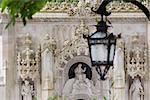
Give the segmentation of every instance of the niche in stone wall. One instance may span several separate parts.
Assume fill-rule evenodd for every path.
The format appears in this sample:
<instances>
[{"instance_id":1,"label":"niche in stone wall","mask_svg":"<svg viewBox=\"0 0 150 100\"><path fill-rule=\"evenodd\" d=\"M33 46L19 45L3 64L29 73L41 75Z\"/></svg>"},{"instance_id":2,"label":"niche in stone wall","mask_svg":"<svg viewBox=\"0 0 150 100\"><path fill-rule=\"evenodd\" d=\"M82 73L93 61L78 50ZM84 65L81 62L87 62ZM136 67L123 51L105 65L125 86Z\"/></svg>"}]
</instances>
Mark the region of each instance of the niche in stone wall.
<instances>
[{"instance_id":1,"label":"niche in stone wall","mask_svg":"<svg viewBox=\"0 0 150 100\"><path fill-rule=\"evenodd\" d=\"M68 63L65 70L67 75L68 76L64 76L69 78L66 79L66 81L63 88L63 96L69 100L76 100L80 99L85 100L90 100L92 99L90 98L95 96L95 92L96 90L92 80L92 68L88 65L89 63L89 59L90 61L89 57L83 56L78 56L74 58L70 61ZM85 58L87 59L84 59Z\"/></svg>"},{"instance_id":2,"label":"niche in stone wall","mask_svg":"<svg viewBox=\"0 0 150 100\"><path fill-rule=\"evenodd\" d=\"M90 66L83 62L76 62L78 63L74 63L70 68L68 74L69 79L74 78L76 77L75 73L75 69L79 66L79 64L83 65L81 66L82 70L86 69L85 70L84 74L86 74L86 79L87 77L90 81L92 78L92 72Z\"/></svg>"}]
</instances>

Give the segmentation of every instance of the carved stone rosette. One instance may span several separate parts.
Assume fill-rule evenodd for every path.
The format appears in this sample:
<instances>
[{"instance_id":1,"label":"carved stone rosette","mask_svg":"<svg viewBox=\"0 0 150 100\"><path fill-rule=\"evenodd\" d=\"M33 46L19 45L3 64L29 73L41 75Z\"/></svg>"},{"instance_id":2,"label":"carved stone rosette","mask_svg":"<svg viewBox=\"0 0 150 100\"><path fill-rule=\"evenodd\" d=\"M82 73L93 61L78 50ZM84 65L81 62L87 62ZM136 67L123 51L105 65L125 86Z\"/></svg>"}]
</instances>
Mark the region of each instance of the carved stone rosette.
<instances>
[{"instance_id":1,"label":"carved stone rosette","mask_svg":"<svg viewBox=\"0 0 150 100\"><path fill-rule=\"evenodd\" d=\"M146 72L147 62L147 56L148 58L147 54L148 56L147 51L146 47L147 49L147 47L144 42L142 44L142 41L140 39L138 34L137 34L133 36L132 36L131 40L131 44L129 45L131 45L130 49L125 50L128 52L126 52L127 56L127 70L128 74L132 77L133 80L136 76L142 77L140 78L143 78Z\"/></svg>"},{"instance_id":2,"label":"carved stone rosette","mask_svg":"<svg viewBox=\"0 0 150 100\"><path fill-rule=\"evenodd\" d=\"M22 81L23 79L23 81L26 80L31 79L33 82L35 79L39 74L40 58L40 47L35 53L35 51L31 49L31 47L32 41L30 36L29 35L28 33L27 36L25 38L25 49L21 51L23 52L18 52L17 57L17 68L18 74Z\"/></svg>"}]
</instances>

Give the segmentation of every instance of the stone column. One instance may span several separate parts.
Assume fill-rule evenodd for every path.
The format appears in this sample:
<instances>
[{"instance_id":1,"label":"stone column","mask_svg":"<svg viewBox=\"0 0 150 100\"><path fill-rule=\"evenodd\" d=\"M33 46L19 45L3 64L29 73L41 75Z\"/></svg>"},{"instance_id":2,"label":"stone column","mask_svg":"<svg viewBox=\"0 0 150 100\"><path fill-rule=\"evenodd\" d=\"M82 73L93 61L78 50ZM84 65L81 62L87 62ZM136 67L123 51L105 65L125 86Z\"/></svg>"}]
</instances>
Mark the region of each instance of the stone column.
<instances>
[{"instance_id":1,"label":"stone column","mask_svg":"<svg viewBox=\"0 0 150 100\"><path fill-rule=\"evenodd\" d=\"M2 36L3 40L3 60L7 62L6 78L6 100L15 100L19 99L15 97L17 97L14 91L15 91L16 88L15 87L16 77L15 79L16 75L16 68L15 64L16 60L15 62L16 58L15 59L16 51L16 47L15 49L16 41L15 29L16 28L10 25L6 30L5 27L7 25L8 21L8 16L6 15L4 15L4 19L2 23L4 25L2 30L3 30Z\"/></svg>"},{"instance_id":2,"label":"stone column","mask_svg":"<svg viewBox=\"0 0 150 100\"><path fill-rule=\"evenodd\" d=\"M50 97L53 96L54 88L54 51L56 48L56 44L54 40L47 35L49 34L47 34L42 44L42 51L41 55L42 59L42 100L46 100Z\"/></svg>"},{"instance_id":3,"label":"stone column","mask_svg":"<svg viewBox=\"0 0 150 100\"><path fill-rule=\"evenodd\" d=\"M148 67L147 65L148 70L147 71L149 72L147 72L149 75L148 76L148 83L149 84L150 84L150 73L149 73L150 71L150 22L148 20L147 31L147 36L148 50ZM150 87L148 84L148 94L148 98L145 100L150 100Z\"/></svg>"},{"instance_id":4,"label":"stone column","mask_svg":"<svg viewBox=\"0 0 150 100\"><path fill-rule=\"evenodd\" d=\"M117 42L116 50L114 60L114 73L113 77L114 83L114 93L113 97L114 95L114 100L125 100L125 77L124 62L124 41L122 39L118 39Z\"/></svg>"}]
</instances>

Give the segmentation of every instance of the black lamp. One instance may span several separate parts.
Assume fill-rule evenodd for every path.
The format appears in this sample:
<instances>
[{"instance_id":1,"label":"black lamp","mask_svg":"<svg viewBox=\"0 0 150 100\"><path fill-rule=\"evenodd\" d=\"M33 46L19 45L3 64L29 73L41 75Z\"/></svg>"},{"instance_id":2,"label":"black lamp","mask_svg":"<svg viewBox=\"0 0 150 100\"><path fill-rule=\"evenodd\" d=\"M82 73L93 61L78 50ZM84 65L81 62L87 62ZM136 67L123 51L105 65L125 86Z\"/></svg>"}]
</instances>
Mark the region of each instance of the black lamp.
<instances>
[{"instance_id":1,"label":"black lamp","mask_svg":"<svg viewBox=\"0 0 150 100\"><path fill-rule=\"evenodd\" d=\"M112 66L113 66L113 62L115 53L116 41L117 37L111 33L110 34L107 32L109 25L108 27L106 20L105 22L103 16L105 16L107 18L111 13L112 12L107 12L106 9L107 4L114 0L103 0L103 1L97 10L98 11L94 11L92 7L92 11L96 13L101 15L101 22L100 20L96 26L95 24L96 28L96 33L95 31L92 35L86 36L84 35L83 37L87 39L88 43L90 56L91 60L92 67L95 67L96 69L96 70L100 76L101 81L106 79L105 77L111 65ZM134 4L140 8L145 14L148 18L149 20L150 18L150 14L147 8L139 2L135 0L125 0L125 2L129 2Z\"/></svg>"},{"instance_id":2,"label":"black lamp","mask_svg":"<svg viewBox=\"0 0 150 100\"><path fill-rule=\"evenodd\" d=\"M113 61L115 52L116 41L116 37L112 34L114 33L108 34L107 31L108 27L109 27L103 19L100 21L99 21L97 25L95 25L97 30L91 35L86 37L85 35L84 38L86 38L88 42L89 49L91 61L93 67L96 67L96 70L100 76L101 79L104 80L105 80L105 76L107 73L110 67L111 66L113 65ZM103 72L102 73L102 68L104 68Z\"/></svg>"}]
</instances>

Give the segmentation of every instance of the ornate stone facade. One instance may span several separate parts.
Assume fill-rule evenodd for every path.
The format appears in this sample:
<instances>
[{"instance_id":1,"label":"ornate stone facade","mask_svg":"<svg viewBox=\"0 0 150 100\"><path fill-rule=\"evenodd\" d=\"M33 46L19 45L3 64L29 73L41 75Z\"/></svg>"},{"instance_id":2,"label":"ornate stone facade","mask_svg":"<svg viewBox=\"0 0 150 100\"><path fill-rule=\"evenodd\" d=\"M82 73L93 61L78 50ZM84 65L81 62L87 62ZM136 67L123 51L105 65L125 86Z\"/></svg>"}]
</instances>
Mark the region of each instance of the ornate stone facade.
<instances>
[{"instance_id":1,"label":"ornate stone facade","mask_svg":"<svg viewBox=\"0 0 150 100\"><path fill-rule=\"evenodd\" d=\"M110 16L110 20L112 23L113 28L109 28L109 32L113 32L116 35L120 33L122 34L122 38L118 39L116 48L114 64L110 69L108 73L106 81L101 81L95 69L96 68L91 67L91 64L89 56L89 51L87 41L83 38L83 34L86 35L93 33L96 29L93 25L97 24L95 20L98 16L90 12L90 7L95 4L87 0L85 2L81 0L76 6L73 4L68 5L67 3L63 3L60 7L51 4L51 6L43 9L44 11L40 13L36 14L32 20L28 22L27 26L23 27L19 20L17 20L17 24L13 27L11 27L7 30L3 30L6 24L8 19L3 15L3 19L1 25L2 30L3 46L3 58L6 68L6 83L0 86L0 97L2 97L2 100L31 100L35 97L39 100L46 100L51 97L56 97L60 100L75 100L79 99L90 100L94 99L98 100L102 100L104 96L109 100L150 100L149 92L150 93L149 59L150 51L149 53L150 34L149 36L150 25L146 18L142 13L138 12L136 8L129 4L120 3L111 3L108 8L109 10L118 11L122 11L118 13L114 13ZM127 11L131 11L133 13L122 13ZM149 2L146 0L142 1L148 6L145 2ZM30 37L29 35L25 35L30 32ZM32 38L32 46L31 43L31 36ZM26 43L24 45L24 38ZM138 33L136 35L133 33Z\"/></svg>"}]
</instances>

